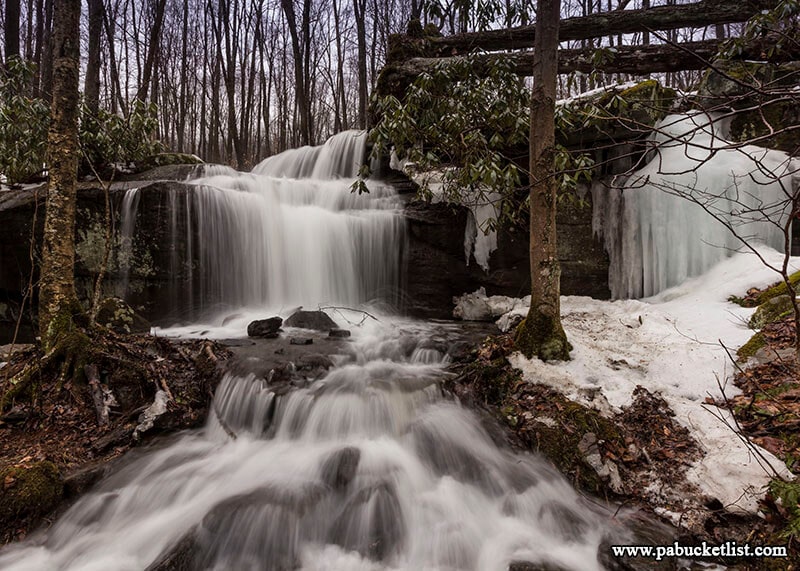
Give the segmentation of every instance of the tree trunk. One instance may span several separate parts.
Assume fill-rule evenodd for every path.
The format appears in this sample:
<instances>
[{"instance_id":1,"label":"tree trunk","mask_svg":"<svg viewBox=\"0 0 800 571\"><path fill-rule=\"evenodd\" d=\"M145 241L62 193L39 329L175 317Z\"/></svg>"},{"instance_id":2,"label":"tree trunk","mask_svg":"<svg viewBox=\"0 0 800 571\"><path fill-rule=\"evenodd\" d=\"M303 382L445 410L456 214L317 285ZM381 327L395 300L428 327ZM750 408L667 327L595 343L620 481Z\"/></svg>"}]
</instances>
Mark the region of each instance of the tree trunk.
<instances>
[{"instance_id":1,"label":"tree trunk","mask_svg":"<svg viewBox=\"0 0 800 571\"><path fill-rule=\"evenodd\" d=\"M160 49L161 28L163 23L166 0L158 0L154 7L154 22L150 31L150 35L141 79L136 98L143 102L147 100L149 90L153 71L158 53Z\"/></svg>"},{"instance_id":2,"label":"tree trunk","mask_svg":"<svg viewBox=\"0 0 800 571\"><path fill-rule=\"evenodd\" d=\"M366 0L354 0L353 3L357 34L357 57L358 79L358 126L362 129L366 129L367 117L367 102L368 98L367 75L366 25Z\"/></svg>"},{"instance_id":3,"label":"tree trunk","mask_svg":"<svg viewBox=\"0 0 800 571\"><path fill-rule=\"evenodd\" d=\"M554 164L555 152L555 125L554 120L557 74L558 26L560 14L560 0L538 0L535 53L530 128L530 241L531 303L528 315L518 328L515 340L516 347L528 358L537 357L543 360L568 360L571 347L560 322L560 268L557 256L556 237L556 199L557 187Z\"/></svg>"},{"instance_id":4,"label":"tree trunk","mask_svg":"<svg viewBox=\"0 0 800 571\"><path fill-rule=\"evenodd\" d=\"M74 282L75 230L78 148L78 99L80 38L79 34L80 0L54 0L55 22L53 44L53 78L52 117L48 139L48 165L50 177L44 228L39 299L39 328L44 352L49 351L63 335L74 327L74 317L82 311L75 293Z\"/></svg>"},{"instance_id":5,"label":"tree trunk","mask_svg":"<svg viewBox=\"0 0 800 571\"><path fill-rule=\"evenodd\" d=\"M6 64L13 57L18 57L20 53L20 0L6 0L5 11L5 58Z\"/></svg>"},{"instance_id":6,"label":"tree trunk","mask_svg":"<svg viewBox=\"0 0 800 571\"><path fill-rule=\"evenodd\" d=\"M295 97L298 113L300 117L300 143L304 145L310 145L312 140L311 131L311 109L308 90L308 74L306 52L311 48L305 41L310 25L309 21L310 17L311 0L303 0L303 21L301 22L303 35L303 43L298 32L293 0L281 0L281 6L286 17L286 22L292 42L292 58L294 62Z\"/></svg>"},{"instance_id":7,"label":"tree trunk","mask_svg":"<svg viewBox=\"0 0 800 571\"><path fill-rule=\"evenodd\" d=\"M103 29L104 9L103 0L88 0L88 54L84 90L86 106L93 115L98 111L99 105L101 54L101 36Z\"/></svg>"}]
</instances>

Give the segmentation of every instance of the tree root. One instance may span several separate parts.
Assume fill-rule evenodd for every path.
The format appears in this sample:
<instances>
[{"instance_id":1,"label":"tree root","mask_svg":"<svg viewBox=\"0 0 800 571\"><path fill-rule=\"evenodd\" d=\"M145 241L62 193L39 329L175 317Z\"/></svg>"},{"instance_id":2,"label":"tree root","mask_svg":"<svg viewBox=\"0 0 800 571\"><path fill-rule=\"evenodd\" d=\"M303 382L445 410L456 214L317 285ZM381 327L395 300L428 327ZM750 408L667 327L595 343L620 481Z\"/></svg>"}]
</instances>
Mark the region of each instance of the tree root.
<instances>
[{"instance_id":1,"label":"tree root","mask_svg":"<svg viewBox=\"0 0 800 571\"><path fill-rule=\"evenodd\" d=\"M30 389L35 391L40 388L35 380L52 365L63 358L56 388L61 391L65 381L69 378L74 381L79 379L83 375L82 364L87 361L90 352L91 341L87 334L76 329L65 336L37 362L29 365L7 381L8 386L0 398L0 412L4 411L18 398Z\"/></svg>"}]
</instances>

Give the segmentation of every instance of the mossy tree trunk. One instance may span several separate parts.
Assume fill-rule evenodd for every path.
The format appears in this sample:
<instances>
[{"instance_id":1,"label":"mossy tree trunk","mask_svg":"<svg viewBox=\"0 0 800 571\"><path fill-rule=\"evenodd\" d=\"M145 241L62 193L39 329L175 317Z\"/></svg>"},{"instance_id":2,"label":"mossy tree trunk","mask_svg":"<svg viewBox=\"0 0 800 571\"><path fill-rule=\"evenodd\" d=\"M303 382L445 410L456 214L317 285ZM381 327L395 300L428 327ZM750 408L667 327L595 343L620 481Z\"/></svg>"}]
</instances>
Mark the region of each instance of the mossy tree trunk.
<instances>
[{"instance_id":1,"label":"mossy tree trunk","mask_svg":"<svg viewBox=\"0 0 800 571\"><path fill-rule=\"evenodd\" d=\"M51 111L51 124L48 137L48 167L50 176L44 230L39 298L39 326L43 349L47 352L68 332L75 327L75 316L83 312L74 289L75 230L78 153L78 100L80 35L79 37L80 0L54 0L54 13L58 15L54 20L53 55L53 95Z\"/></svg>"},{"instance_id":2,"label":"mossy tree trunk","mask_svg":"<svg viewBox=\"0 0 800 571\"><path fill-rule=\"evenodd\" d=\"M557 256L556 239L556 196L557 186L554 169L555 146L555 125L554 120L557 71L557 58L560 9L560 0L538 0L534 54L533 87L531 103L530 138L530 249L531 287L531 303L528 315L518 328L515 341L516 347L528 358L537 357L543 360L568 360L570 347L560 321L560 268Z\"/></svg>"}]
</instances>

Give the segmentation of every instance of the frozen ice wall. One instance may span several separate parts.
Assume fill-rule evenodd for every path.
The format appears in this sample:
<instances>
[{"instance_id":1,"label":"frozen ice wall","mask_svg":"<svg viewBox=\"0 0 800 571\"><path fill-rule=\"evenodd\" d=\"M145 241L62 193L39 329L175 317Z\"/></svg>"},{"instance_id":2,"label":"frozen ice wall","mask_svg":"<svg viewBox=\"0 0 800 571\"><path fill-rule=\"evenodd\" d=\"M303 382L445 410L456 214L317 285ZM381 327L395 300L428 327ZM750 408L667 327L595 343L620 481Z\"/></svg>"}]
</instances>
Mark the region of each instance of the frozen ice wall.
<instances>
[{"instance_id":1,"label":"frozen ice wall","mask_svg":"<svg viewBox=\"0 0 800 571\"><path fill-rule=\"evenodd\" d=\"M744 246L739 236L749 242L760 242L783 251L784 238L781 227L786 221L792 193L797 184L794 174L800 164L785 153L750 145L740 146L726 140L727 123L722 117L697 113L668 116L655 127L647 164L629 176L616 178L611 184L596 184L593 190L594 213L593 222L594 230L603 237L610 259L609 285L614 298L635 298L651 296L702 272Z\"/></svg>"}]
</instances>

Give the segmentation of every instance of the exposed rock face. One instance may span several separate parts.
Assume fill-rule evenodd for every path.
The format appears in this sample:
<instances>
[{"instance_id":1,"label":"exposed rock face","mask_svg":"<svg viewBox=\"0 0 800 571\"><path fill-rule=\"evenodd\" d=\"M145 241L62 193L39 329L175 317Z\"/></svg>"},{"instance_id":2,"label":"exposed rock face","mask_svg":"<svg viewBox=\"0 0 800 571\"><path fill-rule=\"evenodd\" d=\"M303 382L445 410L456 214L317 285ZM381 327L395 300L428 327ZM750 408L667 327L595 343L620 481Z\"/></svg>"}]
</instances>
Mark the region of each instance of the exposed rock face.
<instances>
[{"instance_id":1,"label":"exposed rock face","mask_svg":"<svg viewBox=\"0 0 800 571\"><path fill-rule=\"evenodd\" d=\"M481 269L472 255L468 266L465 261L464 236L468 213L466 208L439 203L432 205L410 200L405 209L408 235L405 268L404 292L405 310L414 315L437 318L452 318L453 297L484 287L488 296L503 295L514 297L523 297L530 292L528 237L525 231L500 231L498 235L498 249L490 256L488 272ZM558 247L561 264L561 290L563 295L586 295L602 299L610 298L607 280L608 272L608 258L601 243L593 236L591 225L591 207L582 208L568 204L561 204L557 215Z\"/></svg>"}]
</instances>

